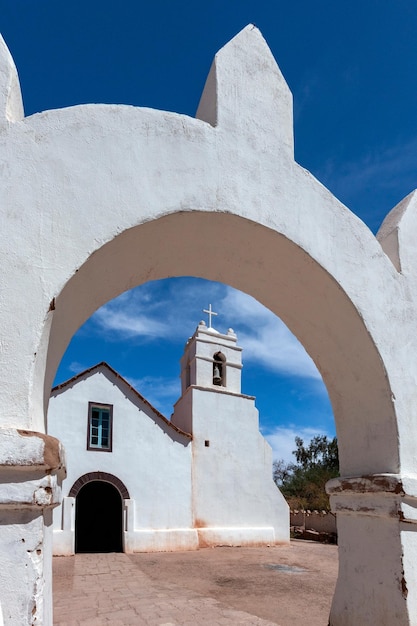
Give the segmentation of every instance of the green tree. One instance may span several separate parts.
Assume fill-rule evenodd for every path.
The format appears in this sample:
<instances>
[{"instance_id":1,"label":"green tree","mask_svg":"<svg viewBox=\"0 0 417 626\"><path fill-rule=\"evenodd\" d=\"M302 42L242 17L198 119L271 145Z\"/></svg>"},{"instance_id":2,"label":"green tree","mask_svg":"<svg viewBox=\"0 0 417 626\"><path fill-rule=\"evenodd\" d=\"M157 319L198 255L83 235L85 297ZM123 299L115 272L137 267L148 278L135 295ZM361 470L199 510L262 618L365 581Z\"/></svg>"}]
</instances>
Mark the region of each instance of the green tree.
<instances>
[{"instance_id":1,"label":"green tree","mask_svg":"<svg viewBox=\"0 0 417 626\"><path fill-rule=\"evenodd\" d=\"M330 510L329 500L325 490L325 485L327 481L339 475L339 465L337 439L336 437L330 440L324 435L313 437L308 445L304 445L304 441L299 437L295 438L296 448L293 452L297 462L287 464L282 460L275 461L273 467L273 476L275 481L292 509L321 510Z\"/></svg>"}]
</instances>

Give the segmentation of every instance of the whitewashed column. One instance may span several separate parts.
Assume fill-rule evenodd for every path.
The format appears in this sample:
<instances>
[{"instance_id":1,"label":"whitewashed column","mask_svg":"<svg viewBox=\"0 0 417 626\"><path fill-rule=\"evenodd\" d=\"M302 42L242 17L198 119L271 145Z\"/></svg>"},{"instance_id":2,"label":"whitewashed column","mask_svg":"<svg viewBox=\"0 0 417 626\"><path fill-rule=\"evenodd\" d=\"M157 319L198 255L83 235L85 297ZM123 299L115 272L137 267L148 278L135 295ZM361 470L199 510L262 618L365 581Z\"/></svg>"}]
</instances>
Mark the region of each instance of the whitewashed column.
<instances>
[{"instance_id":1,"label":"whitewashed column","mask_svg":"<svg viewBox=\"0 0 417 626\"><path fill-rule=\"evenodd\" d=\"M0 570L0 602L4 626L21 626L25 624L41 624L45 626L52 626L52 508L59 504L61 493L61 482L65 474L65 463L62 447L57 439L36 432L2 428L0 432L0 553L2 557L2 566Z\"/></svg>"},{"instance_id":2,"label":"whitewashed column","mask_svg":"<svg viewBox=\"0 0 417 626\"><path fill-rule=\"evenodd\" d=\"M339 573L328 626L355 626L359 625L402 626L417 625L417 572L415 566L415 556L417 552L417 480L394 474L377 474L361 477L332 479L326 486L333 512L337 514L337 522L339 553Z\"/></svg>"}]
</instances>

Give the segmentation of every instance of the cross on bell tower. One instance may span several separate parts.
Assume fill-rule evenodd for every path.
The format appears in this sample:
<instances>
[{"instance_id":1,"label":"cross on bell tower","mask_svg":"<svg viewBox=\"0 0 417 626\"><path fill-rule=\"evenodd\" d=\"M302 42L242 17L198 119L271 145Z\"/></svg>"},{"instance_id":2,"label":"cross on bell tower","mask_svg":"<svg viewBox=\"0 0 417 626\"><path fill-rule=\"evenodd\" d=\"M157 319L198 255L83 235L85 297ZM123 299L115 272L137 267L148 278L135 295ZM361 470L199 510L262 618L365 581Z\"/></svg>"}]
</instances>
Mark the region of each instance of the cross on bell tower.
<instances>
[{"instance_id":1,"label":"cross on bell tower","mask_svg":"<svg viewBox=\"0 0 417 626\"><path fill-rule=\"evenodd\" d=\"M209 306L207 310L205 309L203 309L203 313L207 313L208 315L208 321L209 323L208 328L211 329L212 327L212 316L216 316L219 314L212 310L212 306L210 303Z\"/></svg>"}]
</instances>

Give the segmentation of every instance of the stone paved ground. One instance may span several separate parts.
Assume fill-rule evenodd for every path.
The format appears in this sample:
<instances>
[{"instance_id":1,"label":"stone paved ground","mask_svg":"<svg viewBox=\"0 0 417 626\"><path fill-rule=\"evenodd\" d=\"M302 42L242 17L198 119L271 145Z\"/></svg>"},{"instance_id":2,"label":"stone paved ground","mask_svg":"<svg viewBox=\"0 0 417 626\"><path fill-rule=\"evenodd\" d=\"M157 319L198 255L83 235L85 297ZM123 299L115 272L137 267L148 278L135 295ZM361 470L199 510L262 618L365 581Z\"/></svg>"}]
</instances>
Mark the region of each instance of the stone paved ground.
<instances>
[{"instance_id":1,"label":"stone paved ground","mask_svg":"<svg viewBox=\"0 0 417 626\"><path fill-rule=\"evenodd\" d=\"M287 547L259 548L216 548L189 552L124 555L120 554L79 554L74 557L55 557L53 565L54 577L54 625L59 626L99 626L107 624L114 626L197 626L204 625L289 626L300 620L312 626L324 626L327 622L337 571L337 547L298 541Z\"/></svg>"}]
</instances>

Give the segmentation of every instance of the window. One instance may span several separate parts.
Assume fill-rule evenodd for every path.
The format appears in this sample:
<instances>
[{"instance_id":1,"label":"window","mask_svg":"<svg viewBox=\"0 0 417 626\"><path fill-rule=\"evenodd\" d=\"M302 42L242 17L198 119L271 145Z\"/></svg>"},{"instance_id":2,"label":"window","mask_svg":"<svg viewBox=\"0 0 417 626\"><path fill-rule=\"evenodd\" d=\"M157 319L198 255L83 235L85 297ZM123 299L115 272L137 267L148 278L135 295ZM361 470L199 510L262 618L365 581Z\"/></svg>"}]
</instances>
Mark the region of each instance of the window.
<instances>
[{"instance_id":1,"label":"window","mask_svg":"<svg viewBox=\"0 0 417 626\"><path fill-rule=\"evenodd\" d=\"M87 450L93 450L112 451L112 405L106 405L98 403L89 402L87 446Z\"/></svg>"}]
</instances>

